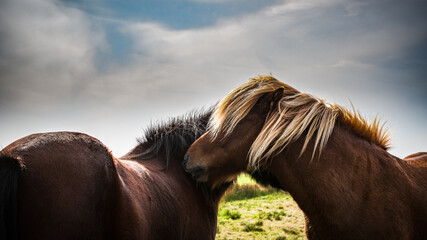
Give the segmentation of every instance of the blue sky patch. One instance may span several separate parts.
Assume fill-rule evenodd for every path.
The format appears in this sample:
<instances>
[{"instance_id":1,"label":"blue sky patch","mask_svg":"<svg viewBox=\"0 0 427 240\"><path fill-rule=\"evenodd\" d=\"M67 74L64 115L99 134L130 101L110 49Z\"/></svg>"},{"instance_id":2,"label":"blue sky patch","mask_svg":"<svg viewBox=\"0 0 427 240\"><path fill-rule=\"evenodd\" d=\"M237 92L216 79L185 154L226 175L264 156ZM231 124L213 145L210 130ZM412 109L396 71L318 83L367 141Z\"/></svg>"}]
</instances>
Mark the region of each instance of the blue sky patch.
<instances>
[{"instance_id":1,"label":"blue sky patch","mask_svg":"<svg viewBox=\"0 0 427 240\"><path fill-rule=\"evenodd\" d=\"M205 27L215 24L220 19L230 17L237 17L246 14L259 11L268 6L274 5L278 0L266 0L262 1L254 0L241 0L213 2L207 1L197 1L157 0L146 0L142 1L134 0L126 0L122 1L112 0L99 1L71 0L63 0L66 4L70 4L79 9L84 11L89 14L94 16L111 18L131 21L154 22L162 24L169 28L176 29L185 29Z\"/></svg>"}]
</instances>

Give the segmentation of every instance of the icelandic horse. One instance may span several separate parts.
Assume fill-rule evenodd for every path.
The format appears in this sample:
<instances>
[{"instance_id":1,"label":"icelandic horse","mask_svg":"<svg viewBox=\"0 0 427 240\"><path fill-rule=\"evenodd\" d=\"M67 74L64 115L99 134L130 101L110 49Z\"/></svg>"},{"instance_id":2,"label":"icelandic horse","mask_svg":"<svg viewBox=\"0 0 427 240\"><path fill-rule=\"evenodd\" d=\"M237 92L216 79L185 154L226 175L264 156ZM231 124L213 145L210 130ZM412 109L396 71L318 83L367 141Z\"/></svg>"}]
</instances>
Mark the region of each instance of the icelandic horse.
<instances>
[{"instance_id":1,"label":"icelandic horse","mask_svg":"<svg viewBox=\"0 0 427 240\"><path fill-rule=\"evenodd\" d=\"M230 183L223 184L214 189L204 184L197 183L182 168L183 157L189 146L206 131L206 127L210 112L174 118L169 121L147 129L144 137L135 148L121 158L115 158L108 149L98 140L85 134L72 132L59 132L35 134L20 139L5 147L0 153L0 239L71 239L180 239L184 240L215 239L218 207L220 199Z\"/></svg>"},{"instance_id":2,"label":"icelandic horse","mask_svg":"<svg viewBox=\"0 0 427 240\"><path fill-rule=\"evenodd\" d=\"M405 161L394 156L387 152L389 145L389 136L377 119L369 124L359 113L335 104L328 104L321 100L308 94L302 93L270 76L258 76L229 93L216 107L210 119L207 132L192 144L187 153L184 160L185 169L198 181L209 184L213 187L218 186L245 171L249 172L257 181L289 192L306 216L306 231L308 239L427 239L427 167L419 162Z\"/></svg>"}]
</instances>

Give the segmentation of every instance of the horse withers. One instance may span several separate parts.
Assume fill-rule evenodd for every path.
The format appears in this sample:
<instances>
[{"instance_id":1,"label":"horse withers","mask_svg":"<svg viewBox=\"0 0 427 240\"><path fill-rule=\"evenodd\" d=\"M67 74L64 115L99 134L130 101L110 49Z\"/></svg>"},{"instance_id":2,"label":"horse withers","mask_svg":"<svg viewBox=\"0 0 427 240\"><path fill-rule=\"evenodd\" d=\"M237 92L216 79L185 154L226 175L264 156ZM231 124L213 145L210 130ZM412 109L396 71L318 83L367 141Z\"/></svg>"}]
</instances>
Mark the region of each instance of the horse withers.
<instances>
[{"instance_id":1,"label":"horse withers","mask_svg":"<svg viewBox=\"0 0 427 240\"><path fill-rule=\"evenodd\" d=\"M204 184L196 183L181 167L183 157L190 144L205 131L210 112L172 119L168 122L148 128L144 137L136 147L121 158L115 158L107 148L97 139L82 133L62 132L35 134L19 139L2 150L0 157L0 239L192 239L214 239L216 231L218 204L229 183L224 184L212 189Z\"/></svg>"},{"instance_id":2,"label":"horse withers","mask_svg":"<svg viewBox=\"0 0 427 240\"><path fill-rule=\"evenodd\" d=\"M407 156L402 160L404 160L408 163L415 166L422 167L427 167L427 152L419 152Z\"/></svg>"},{"instance_id":3,"label":"horse withers","mask_svg":"<svg viewBox=\"0 0 427 240\"><path fill-rule=\"evenodd\" d=\"M329 104L308 94L302 93L270 76L260 76L235 89L218 104L209 122L208 132L201 136L189 149L185 157L185 168L196 180L216 186L242 172L248 171L258 182L271 185L289 192L306 215L306 231L308 239L427 239L427 168L418 163L425 162L422 154L412 156L405 161L388 153L389 137L383 126L376 119L370 124L357 113L335 104Z\"/></svg>"}]
</instances>

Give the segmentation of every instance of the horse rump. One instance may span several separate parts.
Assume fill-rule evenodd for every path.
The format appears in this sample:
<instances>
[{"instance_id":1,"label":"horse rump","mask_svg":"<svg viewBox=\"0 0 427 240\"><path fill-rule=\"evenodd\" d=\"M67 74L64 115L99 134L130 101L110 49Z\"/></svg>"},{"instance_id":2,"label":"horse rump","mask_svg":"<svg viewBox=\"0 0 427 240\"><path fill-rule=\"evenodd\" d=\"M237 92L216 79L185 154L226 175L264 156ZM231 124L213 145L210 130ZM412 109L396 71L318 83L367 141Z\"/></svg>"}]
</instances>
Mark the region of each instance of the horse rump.
<instances>
[{"instance_id":1,"label":"horse rump","mask_svg":"<svg viewBox=\"0 0 427 240\"><path fill-rule=\"evenodd\" d=\"M8 155L0 154L0 239L10 240L13 239L18 239L18 222L17 199L17 195L18 179L20 174L24 167L17 158L12 157Z\"/></svg>"}]
</instances>

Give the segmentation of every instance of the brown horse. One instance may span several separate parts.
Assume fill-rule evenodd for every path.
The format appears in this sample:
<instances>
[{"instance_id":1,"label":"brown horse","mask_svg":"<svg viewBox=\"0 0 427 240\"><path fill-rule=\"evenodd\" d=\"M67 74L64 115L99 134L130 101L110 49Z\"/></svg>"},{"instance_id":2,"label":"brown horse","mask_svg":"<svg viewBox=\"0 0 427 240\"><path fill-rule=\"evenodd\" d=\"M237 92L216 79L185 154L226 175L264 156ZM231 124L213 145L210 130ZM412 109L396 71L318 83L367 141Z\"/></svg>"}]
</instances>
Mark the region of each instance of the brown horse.
<instances>
[{"instance_id":1,"label":"brown horse","mask_svg":"<svg viewBox=\"0 0 427 240\"><path fill-rule=\"evenodd\" d=\"M224 184L213 190L208 186L195 182L182 168L183 157L190 144L205 131L209 113L172 119L167 123L149 128L140 144L124 156L118 159L112 156L109 151L99 140L81 133L63 132L36 134L19 139L2 150L0 160L0 239L162 239L214 239L216 232L218 204L229 184Z\"/></svg>"},{"instance_id":2,"label":"brown horse","mask_svg":"<svg viewBox=\"0 0 427 240\"><path fill-rule=\"evenodd\" d=\"M309 239L427 239L427 168L412 165L386 152L389 137L377 120L370 124L359 115L338 105L331 105L310 95L302 93L270 76L260 76L234 90L218 104L210 120L208 131L191 146L185 157L185 168L196 180L217 186L243 171L249 171L255 179L262 183L271 185L289 192L306 215L306 232Z\"/></svg>"}]
</instances>

